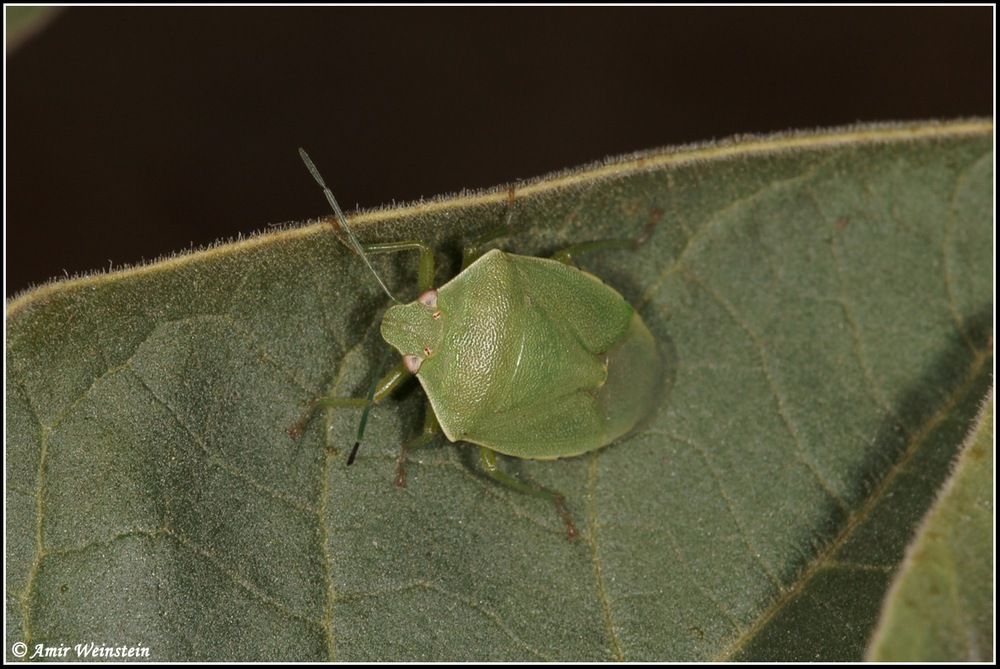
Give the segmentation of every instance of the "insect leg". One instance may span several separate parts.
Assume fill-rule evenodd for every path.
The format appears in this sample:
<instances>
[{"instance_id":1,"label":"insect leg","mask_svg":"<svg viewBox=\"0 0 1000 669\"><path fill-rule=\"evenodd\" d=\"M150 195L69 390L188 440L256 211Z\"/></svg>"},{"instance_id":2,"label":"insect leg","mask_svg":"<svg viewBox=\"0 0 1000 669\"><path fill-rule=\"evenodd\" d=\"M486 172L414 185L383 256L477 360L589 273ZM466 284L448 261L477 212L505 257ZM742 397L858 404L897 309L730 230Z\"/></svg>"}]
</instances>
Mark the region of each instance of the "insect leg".
<instances>
[{"instance_id":1,"label":"insect leg","mask_svg":"<svg viewBox=\"0 0 1000 669\"><path fill-rule=\"evenodd\" d=\"M559 251L552 255L553 259L568 265L573 264L574 258L581 255L598 251L613 249L634 249L636 244L631 240L601 240L575 245Z\"/></svg>"},{"instance_id":2,"label":"insect leg","mask_svg":"<svg viewBox=\"0 0 1000 669\"><path fill-rule=\"evenodd\" d=\"M570 539L576 536L577 532L570 516L564 505L564 498L562 494L556 491L547 489L540 486L527 484L501 471L498 466L495 452L483 446L480 446L481 461L486 472L493 478L499 482L520 492L542 498L553 502L561 519L565 524L567 529L566 538Z\"/></svg>"},{"instance_id":3,"label":"insect leg","mask_svg":"<svg viewBox=\"0 0 1000 669\"><path fill-rule=\"evenodd\" d=\"M463 249L463 258L461 270L464 270L482 254L480 249L493 240L510 233L515 200L515 188L512 184L508 189L507 215L504 224L488 231L474 240Z\"/></svg>"},{"instance_id":4,"label":"insect leg","mask_svg":"<svg viewBox=\"0 0 1000 669\"><path fill-rule=\"evenodd\" d=\"M622 249L635 250L647 242L652 235L654 229L658 223L662 212L658 209L653 209L650 219L640 232L633 239L617 240L600 240L572 246L557 252L551 258L565 264L572 264L573 258L586 253L612 249Z\"/></svg>"},{"instance_id":5,"label":"insect leg","mask_svg":"<svg viewBox=\"0 0 1000 669\"><path fill-rule=\"evenodd\" d=\"M425 408L425 419L421 434L402 445L397 460L397 473L395 484L398 487L406 487L405 472L405 462L408 451L426 444L439 434L440 430L440 426L437 417L428 401Z\"/></svg>"},{"instance_id":6,"label":"insect leg","mask_svg":"<svg viewBox=\"0 0 1000 669\"><path fill-rule=\"evenodd\" d=\"M506 226L501 226L496 228L491 229L479 237L474 240L463 249L462 271L466 268L482 254L479 249L495 239L508 234L509 230Z\"/></svg>"},{"instance_id":7,"label":"insect leg","mask_svg":"<svg viewBox=\"0 0 1000 669\"><path fill-rule=\"evenodd\" d=\"M409 250L418 250L420 254L418 274L418 291L422 293L432 288L434 279L434 258L432 248L421 241L407 241L376 243L362 245L364 250L368 254L388 253Z\"/></svg>"},{"instance_id":8,"label":"insect leg","mask_svg":"<svg viewBox=\"0 0 1000 669\"><path fill-rule=\"evenodd\" d=\"M315 410L323 408L344 407L364 407L370 402L367 398L330 397L326 398L317 398L311 401L297 423L286 431L293 440L308 422ZM403 381L413 376L406 371L404 364L400 361L377 383L371 402L378 402L386 397Z\"/></svg>"}]
</instances>

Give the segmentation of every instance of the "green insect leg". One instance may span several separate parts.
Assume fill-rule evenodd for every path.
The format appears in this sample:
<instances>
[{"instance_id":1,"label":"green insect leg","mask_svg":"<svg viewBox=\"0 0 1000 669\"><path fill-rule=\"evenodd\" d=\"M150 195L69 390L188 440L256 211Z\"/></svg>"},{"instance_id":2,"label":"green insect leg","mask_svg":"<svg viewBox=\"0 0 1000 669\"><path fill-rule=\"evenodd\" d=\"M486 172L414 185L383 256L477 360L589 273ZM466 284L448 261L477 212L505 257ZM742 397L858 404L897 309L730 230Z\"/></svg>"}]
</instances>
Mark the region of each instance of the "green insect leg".
<instances>
[{"instance_id":1,"label":"green insect leg","mask_svg":"<svg viewBox=\"0 0 1000 669\"><path fill-rule=\"evenodd\" d=\"M567 528L566 538L571 539L577 536L577 531L568 512L565 507L563 495L559 492L534 485L527 484L501 471L497 463L496 453L484 446L480 446L481 461L486 472L497 481L520 492L551 501L555 504L557 512Z\"/></svg>"},{"instance_id":2,"label":"green insect leg","mask_svg":"<svg viewBox=\"0 0 1000 669\"><path fill-rule=\"evenodd\" d=\"M490 242L500 237L510 234L511 230L511 221L513 217L515 198L515 186L508 186L508 194L507 213L504 224L495 228L489 230L474 240L463 249L463 259L461 269L464 270L482 255L481 248Z\"/></svg>"},{"instance_id":3,"label":"green insect leg","mask_svg":"<svg viewBox=\"0 0 1000 669\"><path fill-rule=\"evenodd\" d=\"M477 259L482 255L481 248L492 241L509 233L508 226L502 226L491 229L473 241L463 249L463 254L462 269L463 271Z\"/></svg>"},{"instance_id":4,"label":"green insect leg","mask_svg":"<svg viewBox=\"0 0 1000 669\"><path fill-rule=\"evenodd\" d=\"M432 288L434 280L434 260L432 248L421 241L411 240L407 241L378 243L361 245L365 252L369 254L375 254L397 252L409 250L419 250L418 291L422 293Z\"/></svg>"},{"instance_id":5,"label":"green insect leg","mask_svg":"<svg viewBox=\"0 0 1000 669\"><path fill-rule=\"evenodd\" d=\"M620 249L635 250L647 242L659 221L661 214L660 209L653 209L649 220L637 236L632 239L620 240L600 240L572 246L557 252L553 254L552 259L567 264L572 264L575 257L588 253L613 249Z\"/></svg>"},{"instance_id":6,"label":"green insect leg","mask_svg":"<svg viewBox=\"0 0 1000 669\"><path fill-rule=\"evenodd\" d=\"M311 401L297 423L286 431L293 440L305 426L317 409L345 407L365 407L369 402L368 398L329 397L327 398L317 398ZM412 376L406 370L404 364L400 361L376 384L371 402L376 403L388 396L401 382Z\"/></svg>"},{"instance_id":7,"label":"green insect leg","mask_svg":"<svg viewBox=\"0 0 1000 669\"><path fill-rule=\"evenodd\" d=\"M425 417L423 428L421 434L402 445L397 460L397 473L395 484L398 487L406 487L405 464L408 451L426 444L440 433L440 426L437 418L429 402L426 402Z\"/></svg>"}]
</instances>

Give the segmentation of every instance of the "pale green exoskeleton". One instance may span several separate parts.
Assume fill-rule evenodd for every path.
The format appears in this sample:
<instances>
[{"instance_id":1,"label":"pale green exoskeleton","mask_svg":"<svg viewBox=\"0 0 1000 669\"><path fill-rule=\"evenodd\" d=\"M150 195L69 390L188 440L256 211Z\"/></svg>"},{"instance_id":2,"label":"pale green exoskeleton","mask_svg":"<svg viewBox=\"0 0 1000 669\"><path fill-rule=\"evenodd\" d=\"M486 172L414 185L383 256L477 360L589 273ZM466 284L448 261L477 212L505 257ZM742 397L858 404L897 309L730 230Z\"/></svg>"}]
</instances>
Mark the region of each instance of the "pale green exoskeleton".
<instances>
[{"instance_id":1,"label":"pale green exoskeleton","mask_svg":"<svg viewBox=\"0 0 1000 669\"><path fill-rule=\"evenodd\" d=\"M300 154L325 193L353 247L369 264L364 254L419 250L418 299L403 305L377 279L396 304L386 312L380 329L385 340L398 351L402 359L386 376L373 385L368 398L325 398L314 400L300 422L288 432L294 436L303 426L313 408L365 406L381 401L408 375L416 375L429 401L423 433L402 448L397 484L404 484L402 465L406 450L424 444L441 431L451 441L478 444L484 469L495 479L515 489L554 502L571 536L576 534L560 493L521 482L498 469L495 453L534 460L576 456L607 445L634 430L653 410L663 379L663 364L651 333L633 307L621 295L595 277L567 263L574 254L609 248L635 247L636 241L600 241L573 247L549 259L508 254L495 249L477 257L481 239L465 255L462 272L435 291L433 287L433 253L425 243L414 241L362 245L354 236L338 204L304 151ZM353 462L357 444L347 463Z\"/></svg>"}]
</instances>

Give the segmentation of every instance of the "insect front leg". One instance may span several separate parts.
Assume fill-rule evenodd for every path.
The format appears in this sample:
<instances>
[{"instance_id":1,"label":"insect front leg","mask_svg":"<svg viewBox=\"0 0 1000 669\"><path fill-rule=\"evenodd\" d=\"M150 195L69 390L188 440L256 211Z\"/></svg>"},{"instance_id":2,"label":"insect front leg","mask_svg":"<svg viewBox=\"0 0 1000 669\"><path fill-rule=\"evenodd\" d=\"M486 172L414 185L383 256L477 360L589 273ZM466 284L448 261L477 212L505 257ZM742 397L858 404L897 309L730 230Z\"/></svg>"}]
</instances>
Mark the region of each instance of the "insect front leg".
<instances>
[{"instance_id":1,"label":"insect front leg","mask_svg":"<svg viewBox=\"0 0 1000 669\"><path fill-rule=\"evenodd\" d=\"M433 252L430 246L422 242L414 240L407 241L376 243L361 245L365 252L369 254L375 254L397 252L409 250L419 250L419 263L417 284L420 294L433 288L434 274L434 259Z\"/></svg>"},{"instance_id":2,"label":"insect front leg","mask_svg":"<svg viewBox=\"0 0 1000 669\"><path fill-rule=\"evenodd\" d=\"M289 436L294 439L305 426L317 409L340 407L365 407L369 402L369 398L328 397L326 398L316 398L311 401L297 423L286 431ZM388 396L400 383L411 376L401 361L391 369L376 385L370 401L375 404Z\"/></svg>"},{"instance_id":3,"label":"insect front leg","mask_svg":"<svg viewBox=\"0 0 1000 669\"><path fill-rule=\"evenodd\" d=\"M555 504L557 512L567 528L566 538L571 539L577 536L577 531L564 504L564 497L561 493L540 486L527 484L501 471L498 466L495 452L484 446L480 446L481 461L486 472L493 478L499 482L520 492L551 501Z\"/></svg>"}]
</instances>

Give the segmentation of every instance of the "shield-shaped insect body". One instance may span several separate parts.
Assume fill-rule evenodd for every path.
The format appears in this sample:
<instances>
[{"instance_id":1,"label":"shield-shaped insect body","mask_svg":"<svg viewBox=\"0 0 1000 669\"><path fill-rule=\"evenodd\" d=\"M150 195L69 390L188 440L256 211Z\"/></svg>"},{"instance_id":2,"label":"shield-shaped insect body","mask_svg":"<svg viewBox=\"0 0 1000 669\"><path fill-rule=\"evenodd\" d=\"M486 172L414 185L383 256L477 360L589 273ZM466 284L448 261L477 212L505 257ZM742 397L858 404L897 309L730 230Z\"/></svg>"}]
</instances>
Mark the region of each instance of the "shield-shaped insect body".
<instances>
[{"instance_id":1,"label":"shield-shaped insect body","mask_svg":"<svg viewBox=\"0 0 1000 669\"><path fill-rule=\"evenodd\" d=\"M393 306L385 314L381 328L384 339L402 354L422 385L445 435L452 441L467 441L518 458L549 459L577 455L607 445L632 430L652 409L662 375L660 358L651 334L631 305L618 293L590 274L555 260L515 255L492 249L446 284L409 304Z\"/></svg>"},{"instance_id":2,"label":"shield-shaped insect body","mask_svg":"<svg viewBox=\"0 0 1000 669\"><path fill-rule=\"evenodd\" d=\"M316 407L365 407L356 444L346 464L353 463L371 404L387 397L408 373L416 375L430 400L423 434L402 447L397 485L404 485L403 462L406 450L429 441L440 430L451 440L479 444L482 463L491 477L517 490L553 501L567 528L567 537L576 533L560 493L523 482L500 471L494 453L529 459L550 459L575 456L607 445L637 428L654 409L663 375L663 364L650 331L635 310L620 294L590 274L567 263L573 254L609 248L635 248L639 241L590 242L562 252L560 260L515 255L493 250L477 258L469 251L460 274L437 290L433 290L433 252L420 241L361 244L354 235L337 203L307 155L301 155L328 198L347 240L396 304L385 313L381 328L383 338L401 354L403 360L371 387L368 398L322 398L313 401L290 435L296 435ZM401 305L370 266L367 254L419 250L418 299Z\"/></svg>"}]
</instances>

